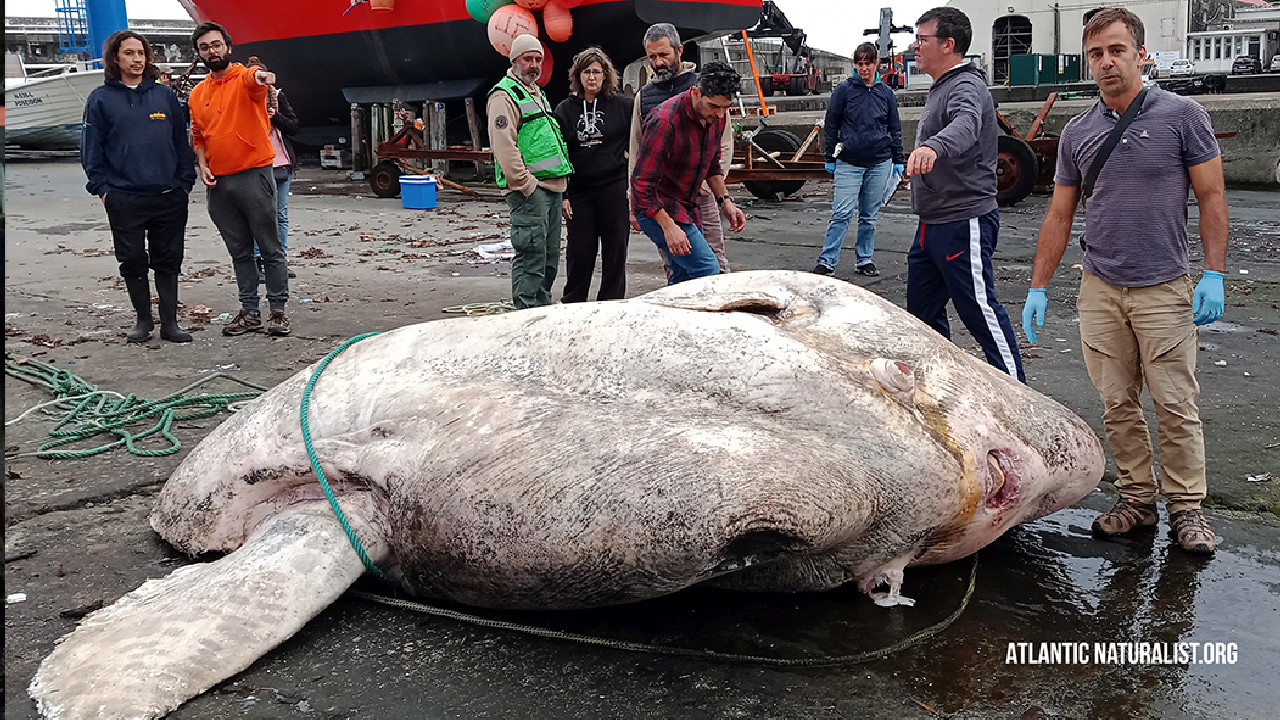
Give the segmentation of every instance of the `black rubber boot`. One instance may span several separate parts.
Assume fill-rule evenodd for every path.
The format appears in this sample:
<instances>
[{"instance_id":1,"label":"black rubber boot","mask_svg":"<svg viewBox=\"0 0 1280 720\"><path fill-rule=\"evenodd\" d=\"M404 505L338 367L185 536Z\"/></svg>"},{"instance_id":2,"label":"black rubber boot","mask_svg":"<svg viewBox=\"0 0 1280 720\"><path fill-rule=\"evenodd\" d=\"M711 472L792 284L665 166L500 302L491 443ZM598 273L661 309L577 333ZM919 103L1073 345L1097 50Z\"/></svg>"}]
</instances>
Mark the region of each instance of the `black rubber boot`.
<instances>
[{"instance_id":1,"label":"black rubber boot","mask_svg":"<svg viewBox=\"0 0 1280 720\"><path fill-rule=\"evenodd\" d=\"M178 275L163 275L156 273L156 280L157 293L159 297L158 307L161 322L160 337L165 340L176 343L186 343L192 341L192 336L179 328L177 321L178 286Z\"/></svg>"},{"instance_id":2,"label":"black rubber boot","mask_svg":"<svg viewBox=\"0 0 1280 720\"><path fill-rule=\"evenodd\" d=\"M141 343L150 339L150 334L154 327L154 321L151 314L150 295L150 288L147 276L140 277L124 277L131 303L137 314L137 321L135 327L127 333L127 341L131 343Z\"/></svg>"}]
</instances>

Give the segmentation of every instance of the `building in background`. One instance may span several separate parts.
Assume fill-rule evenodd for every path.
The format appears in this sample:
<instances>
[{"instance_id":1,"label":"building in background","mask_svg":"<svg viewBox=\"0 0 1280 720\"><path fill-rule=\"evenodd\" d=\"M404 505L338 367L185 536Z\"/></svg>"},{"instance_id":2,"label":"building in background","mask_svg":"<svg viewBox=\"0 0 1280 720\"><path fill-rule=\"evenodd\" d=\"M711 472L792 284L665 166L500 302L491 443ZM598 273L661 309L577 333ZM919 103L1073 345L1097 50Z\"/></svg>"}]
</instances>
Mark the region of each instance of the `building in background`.
<instances>
[{"instance_id":1,"label":"building in background","mask_svg":"<svg viewBox=\"0 0 1280 720\"><path fill-rule=\"evenodd\" d=\"M990 84L1005 84L1010 80L1011 56L1034 54L1083 56L1082 31L1089 18L1102 7L1123 7L1138 15L1145 25L1147 50L1170 62L1173 57L1191 58L1198 72L1228 72L1233 58L1241 53L1268 59L1280 43L1280 9L1262 0L1121 0L1117 2L1068 2L1048 3L1025 0L951 0L947 4L965 12L971 20L974 35L969 53L980 56ZM1088 79L1087 63L1081 61L1082 79Z\"/></svg>"},{"instance_id":2,"label":"building in background","mask_svg":"<svg viewBox=\"0 0 1280 720\"><path fill-rule=\"evenodd\" d=\"M5 17L5 53L19 56L29 72L57 65L80 62L84 59L77 53L60 52L58 19L51 17ZM196 24L190 20L172 19L130 19L129 28L147 38L155 50L157 63L188 65L196 59L189 38Z\"/></svg>"}]
</instances>

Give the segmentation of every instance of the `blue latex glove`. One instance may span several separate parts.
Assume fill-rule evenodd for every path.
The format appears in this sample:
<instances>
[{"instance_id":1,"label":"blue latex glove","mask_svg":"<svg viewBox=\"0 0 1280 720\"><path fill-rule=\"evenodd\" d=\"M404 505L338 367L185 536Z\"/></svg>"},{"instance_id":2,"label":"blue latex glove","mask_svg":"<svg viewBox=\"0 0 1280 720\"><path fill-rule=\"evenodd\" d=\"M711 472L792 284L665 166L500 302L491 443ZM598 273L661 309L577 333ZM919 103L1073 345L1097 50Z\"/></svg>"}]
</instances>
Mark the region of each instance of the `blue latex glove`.
<instances>
[{"instance_id":1,"label":"blue latex glove","mask_svg":"<svg viewBox=\"0 0 1280 720\"><path fill-rule=\"evenodd\" d=\"M836 162L825 162L825 168L828 173L834 175L836 168Z\"/></svg>"},{"instance_id":2,"label":"blue latex glove","mask_svg":"<svg viewBox=\"0 0 1280 720\"><path fill-rule=\"evenodd\" d=\"M1043 327L1047 308L1047 297L1045 288L1030 288L1024 305L1022 321L1024 332L1028 340L1034 344L1037 340L1037 334L1035 330L1035 326Z\"/></svg>"},{"instance_id":3,"label":"blue latex glove","mask_svg":"<svg viewBox=\"0 0 1280 720\"><path fill-rule=\"evenodd\" d=\"M900 176L905 174L905 164L893 164L892 168L894 173Z\"/></svg>"},{"instance_id":4,"label":"blue latex glove","mask_svg":"<svg viewBox=\"0 0 1280 720\"><path fill-rule=\"evenodd\" d=\"M1211 323L1219 319L1223 314L1225 302L1223 282L1224 273L1215 271L1205 270L1203 275L1193 294L1192 311L1195 315L1194 324L1198 326Z\"/></svg>"}]
</instances>

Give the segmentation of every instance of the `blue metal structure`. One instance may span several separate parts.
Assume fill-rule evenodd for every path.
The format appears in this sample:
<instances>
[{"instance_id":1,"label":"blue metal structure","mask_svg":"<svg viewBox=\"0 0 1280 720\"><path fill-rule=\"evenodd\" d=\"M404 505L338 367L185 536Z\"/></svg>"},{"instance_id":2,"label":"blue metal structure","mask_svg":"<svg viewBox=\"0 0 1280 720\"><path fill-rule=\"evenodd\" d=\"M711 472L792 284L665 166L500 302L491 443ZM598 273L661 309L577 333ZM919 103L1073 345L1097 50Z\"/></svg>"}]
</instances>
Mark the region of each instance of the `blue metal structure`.
<instances>
[{"instance_id":1,"label":"blue metal structure","mask_svg":"<svg viewBox=\"0 0 1280 720\"><path fill-rule=\"evenodd\" d=\"M114 32L128 28L128 24L125 0L55 0L55 9L59 30L59 48L61 52L89 53L89 60L100 57L106 39Z\"/></svg>"},{"instance_id":2,"label":"blue metal structure","mask_svg":"<svg viewBox=\"0 0 1280 720\"><path fill-rule=\"evenodd\" d=\"M79 53L88 52L89 48L88 40L87 15L84 0L55 0L55 11L59 33L59 51L65 53Z\"/></svg>"},{"instance_id":3,"label":"blue metal structure","mask_svg":"<svg viewBox=\"0 0 1280 720\"><path fill-rule=\"evenodd\" d=\"M125 0L75 0L83 3L87 11L88 47L92 58L100 57L105 41L111 34L120 30L128 29L128 23Z\"/></svg>"}]
</instances>

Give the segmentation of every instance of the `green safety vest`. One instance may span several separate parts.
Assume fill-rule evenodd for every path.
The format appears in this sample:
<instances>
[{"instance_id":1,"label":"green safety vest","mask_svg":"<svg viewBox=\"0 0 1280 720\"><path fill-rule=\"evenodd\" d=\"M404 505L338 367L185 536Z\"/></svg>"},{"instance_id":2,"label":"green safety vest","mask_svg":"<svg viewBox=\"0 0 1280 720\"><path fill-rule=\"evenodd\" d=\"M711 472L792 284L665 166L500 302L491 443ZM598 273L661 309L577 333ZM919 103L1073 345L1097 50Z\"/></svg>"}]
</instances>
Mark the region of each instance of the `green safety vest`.
<instances>
[{"instance_id":1,"label":"green safety vest","mask_svg":"<svg viewBox=\"0 0 1280 720\"><path fill-rule=\"evenodd\" d=\"M512 98L520 114L517 145L525 165L534 177L540 179L559 178L570 174L574 171L567 157L567 147L561 135L558 122L544 110L520 83L508 76L504 76L490 92L505 91ZM507 182L500 165L495 163L498 188L507 188Z\"/></svg>"}]
</instances>

